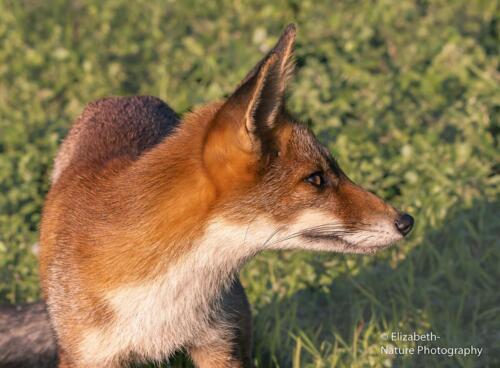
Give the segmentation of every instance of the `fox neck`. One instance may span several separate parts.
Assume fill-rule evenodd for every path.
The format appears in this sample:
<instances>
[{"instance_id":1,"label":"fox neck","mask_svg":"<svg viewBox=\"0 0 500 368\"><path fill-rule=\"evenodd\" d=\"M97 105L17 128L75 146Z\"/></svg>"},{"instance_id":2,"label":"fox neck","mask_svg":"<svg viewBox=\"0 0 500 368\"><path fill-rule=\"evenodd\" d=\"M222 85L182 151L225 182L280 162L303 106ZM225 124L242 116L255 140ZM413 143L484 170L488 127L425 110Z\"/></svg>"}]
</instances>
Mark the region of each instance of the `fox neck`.
<instances>
[{"instance_id":1,"label":"fox neck","mask_svg":"<svg viewBox=\"0 0 500 368\"><path fill-rule=\"evenodd\" d=\"M190 272L212 272L219 275L215 278L225 279L236 271L243 262L257 252L259 241L264 242L255 232L265 235L264 225L253 231L254 226L227 221L216 207L219 194L206 172L202 158L203 145L209 123L218 109L219 104L212 104L189 114L175 132L136 161L113 182L113 190L121 192L119 198L126 198L125 203L118 204L116 233L108 238L120 239L119 249L125 259L126 267L141 267L145 279L153 279L170 269L194 259L195 267ZM138 281L133 279L125 280L127 276L123 276L123 282ZM109 258L116 259L116 254L109 254ZM134 272L123 272L130 276ZM251 238L254 244L248 243Z\"/></svg>"},{"instance_id":2,"label":"fox neck","mask_svg":"<svg viewBox=\"0 0 500 368\"><path fill-rule=\"evenodd\" d=\"M215 294L215 290L210 291L210 285L222 290L229 285L233 277L248 260L264 249L264 245L273 230L265 221L255 221L247 225L232 223L220 217L212 221L207 227L202 238L196 241L190 252L178 260L179 268L185 268L193 280L193 273L197 273L196 278L199 282L199 287Z\"/></svg>"}]
</instances>

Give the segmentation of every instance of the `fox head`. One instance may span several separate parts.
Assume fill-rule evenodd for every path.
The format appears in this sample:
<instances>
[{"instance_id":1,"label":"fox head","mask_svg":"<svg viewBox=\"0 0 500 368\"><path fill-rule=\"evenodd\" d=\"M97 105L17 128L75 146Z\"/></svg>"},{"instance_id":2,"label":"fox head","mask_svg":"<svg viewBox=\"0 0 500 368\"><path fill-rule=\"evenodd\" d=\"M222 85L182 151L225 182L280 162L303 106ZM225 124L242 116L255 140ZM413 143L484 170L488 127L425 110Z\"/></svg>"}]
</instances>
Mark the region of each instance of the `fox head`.
<instances>
[{"instance_id":1,"label":"fox head","mask_svg":"<svg viewBox=\"0 0 500 368\"><path fill-rule=\"evenodd\" d=\"M287 82L293 71L293 52L296 30L291 24L285 30L275 47L252 69L236 89L218 109L209 125L204 142L202 156L207 173L215 187L218 199L217 206L224 214L224 218L263 235L259 240L264 248L296 248L357 253L372 253L393 243L409 233L413 225L413 217L400 212L375 195L362 188L349 179L329 152L317 139L309 129L295 120L285 109L284 95Z\"/></svg>"}]
</instances>

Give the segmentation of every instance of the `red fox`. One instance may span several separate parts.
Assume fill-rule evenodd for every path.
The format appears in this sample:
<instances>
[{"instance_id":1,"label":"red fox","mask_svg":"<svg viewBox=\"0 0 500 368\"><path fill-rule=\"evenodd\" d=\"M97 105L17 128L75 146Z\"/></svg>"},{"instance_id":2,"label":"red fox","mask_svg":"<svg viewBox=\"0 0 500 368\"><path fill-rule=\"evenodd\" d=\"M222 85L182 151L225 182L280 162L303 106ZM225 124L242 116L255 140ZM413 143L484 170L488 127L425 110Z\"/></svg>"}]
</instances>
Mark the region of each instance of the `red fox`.
<instances>
[{"instance_id":1,"label":"red fox","mask_svg":"<svg viewBox=\"0 0 500 368\"><path fill-rule=\"evenodd\" d=\"M142 361L162 361L178 350L186 351L197 367L248 367L252 365L251 352L252 339L250 307L237 275L240 267L259 252L269 249L293 249L370 254L385 248L407 235L413 226L413 217L398 211L378 197L353 183L341 169L328 150L321 145L310 130L296 121L285 109L284 90L294 68L292 56L296 34L295 26L289 25L275 47L254 67L227 100L208 104L189 113L180 120L166 104L154 97L115 97L102 99L88 105L71 130L56 158L51 187L44 206L41 228L40 269L43 291L59 349L59 367L116 367Z\"/></svg>"}]
</instances>

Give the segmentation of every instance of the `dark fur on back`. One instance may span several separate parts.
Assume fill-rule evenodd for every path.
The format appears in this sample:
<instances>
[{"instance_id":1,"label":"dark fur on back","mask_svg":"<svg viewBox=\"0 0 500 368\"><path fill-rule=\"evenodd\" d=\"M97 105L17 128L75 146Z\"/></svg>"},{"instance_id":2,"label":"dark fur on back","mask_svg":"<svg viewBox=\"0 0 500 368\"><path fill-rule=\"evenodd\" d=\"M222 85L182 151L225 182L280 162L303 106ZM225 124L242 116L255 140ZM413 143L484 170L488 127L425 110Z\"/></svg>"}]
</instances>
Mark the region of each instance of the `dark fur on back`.
<instances>
[{"instance_id":1,"label":"dark fur on back","mask_svg":"<svg viewBox=\"0 0 500 368\"><path fill-rule=\"evenodd\" d=\"M144 151L156 145L178 125L179 121L177 116L171 108L158 98L150 96L132 96L128 97L110 97L101 99L88 104L82 114L77 120L61 147L56 158L51 182L55 183L69 165L87 165L100 166L111 159L125 155L135 159Z\"/></svg>"}]
</instances>

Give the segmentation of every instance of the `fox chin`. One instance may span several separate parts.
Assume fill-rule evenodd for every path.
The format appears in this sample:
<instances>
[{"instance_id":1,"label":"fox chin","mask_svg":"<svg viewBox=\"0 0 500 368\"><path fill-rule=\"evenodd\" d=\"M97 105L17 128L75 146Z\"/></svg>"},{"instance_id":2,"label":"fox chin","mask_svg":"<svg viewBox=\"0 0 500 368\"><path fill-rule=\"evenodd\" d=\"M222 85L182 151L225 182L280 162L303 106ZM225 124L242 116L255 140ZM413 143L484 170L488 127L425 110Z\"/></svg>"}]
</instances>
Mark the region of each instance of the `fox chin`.
<instances>
[{"instance_id":1,"label":"fox chin","mask_svg":"<svg viewBox=\"0 0 500 368\"><path fill-rule=\"evenodd\" d=\"M163 361L179 349L188 353L197 367L250 367L252 339L250 306L238 278L239 268L258 252L269 249L297 249L369 254L385 248L407 235L413 226L413 219L350 180L333 157L308 128L296 120L285 108L285 89L294 69L293 56L296 28L291 24L284 31L274 48L257 63L227 99L207 104L180 118L163 101L151 96L109 97L90 103L75 122L56 157L50 190L45 201L41 226L40 275L51 323L57 339L60 367L117 367L143 361Z\"/></svg>"}]
</instances>

